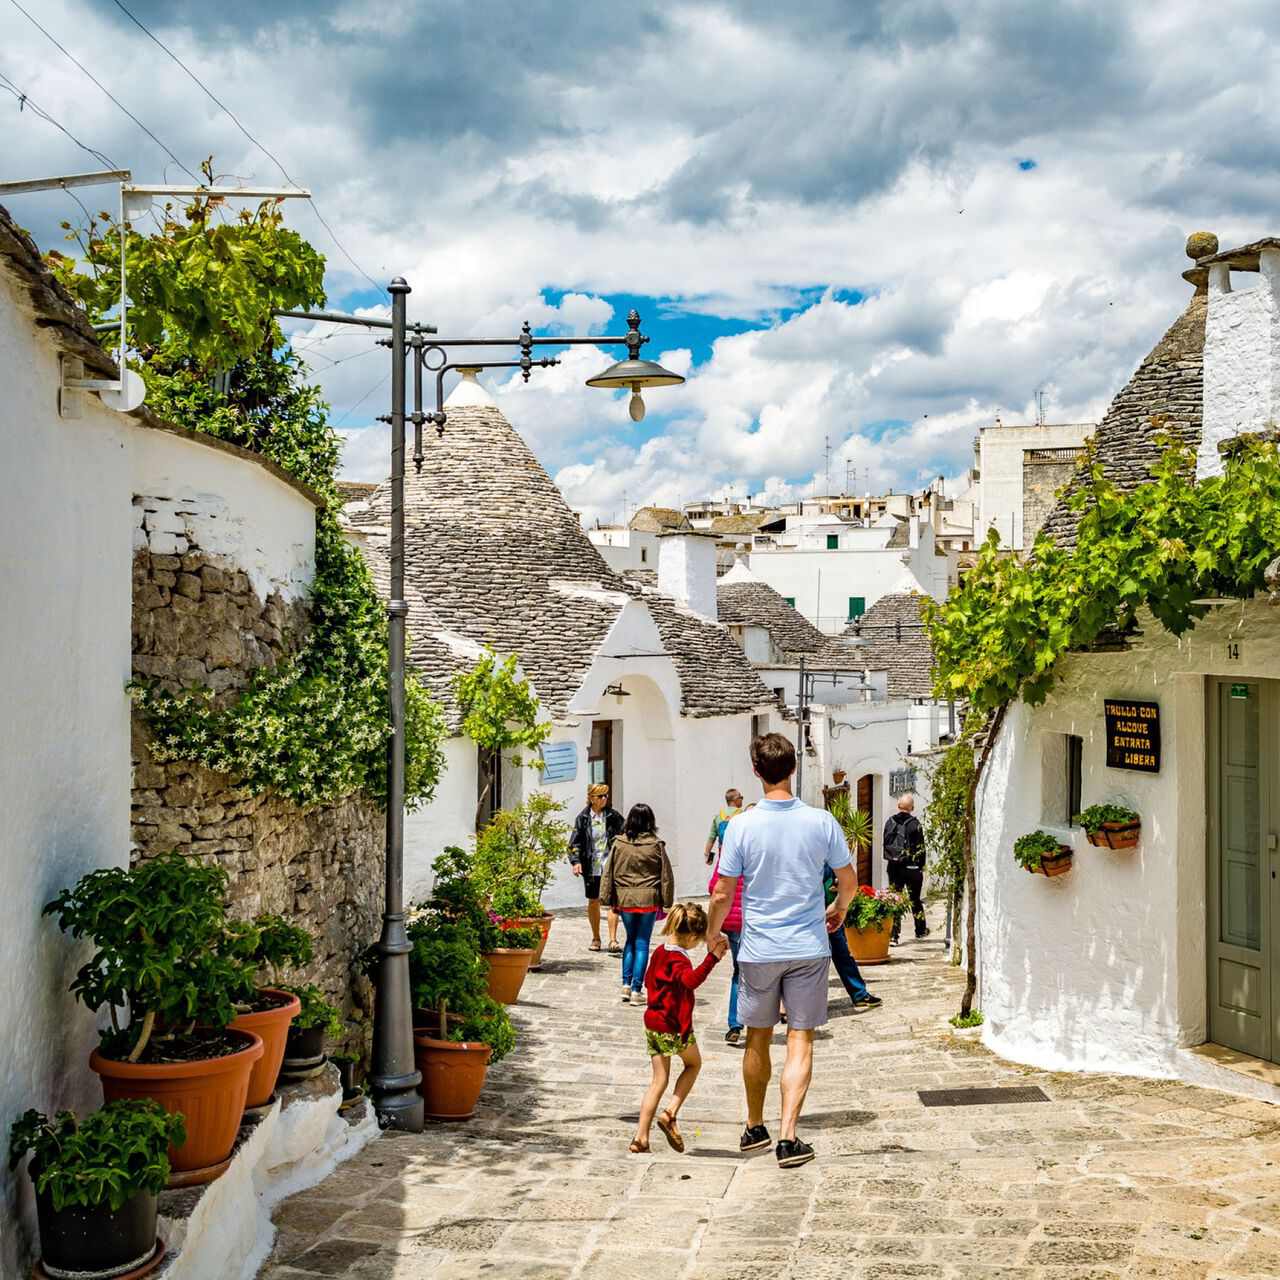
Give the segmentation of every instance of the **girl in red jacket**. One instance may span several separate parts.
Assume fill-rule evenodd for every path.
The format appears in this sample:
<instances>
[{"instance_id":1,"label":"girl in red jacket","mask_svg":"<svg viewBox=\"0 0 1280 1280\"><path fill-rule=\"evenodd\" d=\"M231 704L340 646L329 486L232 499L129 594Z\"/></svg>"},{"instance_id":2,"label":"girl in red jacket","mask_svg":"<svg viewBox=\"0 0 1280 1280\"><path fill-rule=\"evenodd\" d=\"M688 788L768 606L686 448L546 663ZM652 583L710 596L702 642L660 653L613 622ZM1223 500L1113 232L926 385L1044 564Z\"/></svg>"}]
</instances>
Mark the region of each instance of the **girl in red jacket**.
<instances>
[{"instance_id":1,"label":"girl in red jacket","mask_svg":"<svg viewBox=\"0 0 1280 1280\"><path fill-rule=\"evenodd\" d=\"M693 1031L694 992L728 948L723 937L695 969L689 954L706 937L707 917L702 906L680 902L670 910L662 934L673 941L659 945L650 957L644 981L648 995L644 1019L647 1048L651 1058L652 1080L642 1102L637 1130L628 1150L632 1153L648 1153L650 1129L670 1080L670 1057L679 1056L683 1067L674 1087L672 1104L657 1115L657 1125L674 1151L684 1152L684 1142L677 1126L677 1114L688 1096L700 1070L702 1060Z\"/></svg>"}]
</instances>

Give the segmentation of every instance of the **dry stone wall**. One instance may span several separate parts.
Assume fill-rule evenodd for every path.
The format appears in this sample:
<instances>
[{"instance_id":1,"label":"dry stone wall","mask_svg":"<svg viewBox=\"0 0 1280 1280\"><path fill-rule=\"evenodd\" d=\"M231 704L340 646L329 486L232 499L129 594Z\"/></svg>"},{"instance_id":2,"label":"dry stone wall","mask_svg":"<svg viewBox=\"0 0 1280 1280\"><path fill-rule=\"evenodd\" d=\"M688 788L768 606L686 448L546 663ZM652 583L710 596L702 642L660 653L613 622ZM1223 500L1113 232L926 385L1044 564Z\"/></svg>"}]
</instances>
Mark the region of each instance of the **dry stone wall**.
<instances>
[{"instance_id":1,"label":"dry stone wall","mask_svg":"<svg viewBox=\"0 0 1280 1280\"><path fill-rule=\"evenodd\" d=\"M348 1026L348 1050L362 1050L372 1014L372 990L353 965L357 953L377 936L380 918L384 820L378 807L362 796L304 811L282 796L246 794L230 777L190 763L155 761L146 724L136 712L133 725L132 837L134 861L173 851L218 861L228 872L234 913L246 917L273 911L310 930L316 942L316 959L304 979L317 982L343 1010ZM306 605L275 591L263 601L245 573L222 557L209 555L195 542L190 525L178 534L162 500L138 498L133 575L133 670L135 677L158 680L170 689L210 686L220 701L232 700L257 671L291 654L306 634Z\"/></svg>"}]
</instances>

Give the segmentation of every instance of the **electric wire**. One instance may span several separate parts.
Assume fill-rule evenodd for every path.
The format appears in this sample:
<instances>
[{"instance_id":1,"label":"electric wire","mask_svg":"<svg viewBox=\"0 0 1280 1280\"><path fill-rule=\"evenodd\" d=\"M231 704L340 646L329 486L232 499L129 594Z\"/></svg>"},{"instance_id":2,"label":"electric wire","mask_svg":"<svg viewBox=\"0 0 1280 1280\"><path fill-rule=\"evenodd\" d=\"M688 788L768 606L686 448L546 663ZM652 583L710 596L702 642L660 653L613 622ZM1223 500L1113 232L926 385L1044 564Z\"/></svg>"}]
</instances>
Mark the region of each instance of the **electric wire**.
<instances>
[{"instance_id":1,"label":"electric wire","mask_svg":"<svg viewBox=\"0 0 1280 1280\"><path fill-rule=\"evenodd\" d=\"M187 75L231 120L243 135L247 139L274 163L289 184L295 186L299 185L275 155L250 132L230 108L225 105L190 68L119 0L113 0L117 8L154 43L180 67ZM350 265L374 287L388 297L387 290L365 271L346 249L320 211L313 197L311 202L313 211L319 221Z\"/></svg>"},{"instance_id":2,"label":"electric wire","mask_svg":"<svg viewBox=\"0 0 1280 1280\"><path fill-rule=\"evenodd\" d=\"M38 105L5 74L0 71L0 87L13 94L18 101L20 114L25 108L29 108L37 117L52 125L61 132L79 148L110 169L118 169L117 165L104 153L89 146L74 135L60 122Z\"/></svg>"},{"instance_id":3,"label":"electric wire","mask_svg":"<svg viewBox=\"0 0 1280 1280\"><path fill-rule=\"evenodd\" d=\"M202 180L182 163L170 148L166 145L139 119L124 105L30 13L16 0L10 0L11 4L93 83L175 163L199 185Z\"/></svg>"},{"instance_id":4,"label":"electric wire","mask_svg":"<svg viewBox=\"0 0 1280 1280\"><path fill-rule=\"evenodd\" d=\"M341 417L330 425L334 428L340 426L355 410L384 385L390 378L390 371L377 383L373 386L343 413Z\"/></svg>"}]
</instances>

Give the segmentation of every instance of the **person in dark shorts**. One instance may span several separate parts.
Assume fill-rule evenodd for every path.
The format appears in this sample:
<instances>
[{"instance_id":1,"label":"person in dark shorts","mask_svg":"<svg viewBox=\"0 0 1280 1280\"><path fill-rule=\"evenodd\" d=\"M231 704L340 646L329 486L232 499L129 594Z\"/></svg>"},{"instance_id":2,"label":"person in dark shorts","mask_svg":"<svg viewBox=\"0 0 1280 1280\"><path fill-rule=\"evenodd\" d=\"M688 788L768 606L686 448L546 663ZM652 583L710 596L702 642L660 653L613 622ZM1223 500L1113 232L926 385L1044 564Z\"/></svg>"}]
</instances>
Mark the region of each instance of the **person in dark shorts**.
<instances>
[{"instance_id":1,"label":"person in dark shorts","mask_svg":"<svg viewBox=\"0 0 1280 1280\"><path fill-rule=\"evenodd\" d=\"M745 1153L768 1147L772 1140L764 1124L763 1107L771 1071L770 1044L785 1001L787 1020L787 1055L781 1079L782 1117L775 1157L783 1169L812 1161L815 1150L796 1135L797 1124L811 1078L814 1031L827 1022L827 985L831 954L829 933L840 926L857 887L844 832L830 813L807 806L793 796L791 781L796 766L795 747L781 734L766 734L751 743L751 763L764 788L763 800L727 824L709 916L708 948L716 948L740 879L744 885L743 931L739 951L739 1014L748 1031L742 1071L747 1101L747 1123L739 1148ZM823 874L827 867L835 874L836 896L829 906L824 903Z\"/></svg>"},{"instance_id":2,"label":"person in dark shorts","mask_svg":"<svg viewBox=\"0 0 1280 1280\"><path fill-rule=\"evenodd\" d=\"M609 804L609 787L601 782L588 787L587 805L576 818L569 842L569 855L574 875L582 877L592 938L589 950L601 951L600 922L600 881L612 842L623 831L624 817ZM609 951L620 952L617 940L619 918L616 912L610 911L608 921Z\"/></svg>"},{"instance_id":3,"label":"person in dark shorts","mask_svg":"<svg viewBox=\"0 0 1280 1280\"><path fill-rule=\"evenodd\" d=\"M925 837L921 823L914 815L914 796L908 792L898 799L898 811L887 820L882 837L889 887L907 893L910 898L916 939L921 939L929 935L922 898L925 862ZM899 942L901 917L894 917L891 939L893 946Z\"/></svg>"}]
</instances>

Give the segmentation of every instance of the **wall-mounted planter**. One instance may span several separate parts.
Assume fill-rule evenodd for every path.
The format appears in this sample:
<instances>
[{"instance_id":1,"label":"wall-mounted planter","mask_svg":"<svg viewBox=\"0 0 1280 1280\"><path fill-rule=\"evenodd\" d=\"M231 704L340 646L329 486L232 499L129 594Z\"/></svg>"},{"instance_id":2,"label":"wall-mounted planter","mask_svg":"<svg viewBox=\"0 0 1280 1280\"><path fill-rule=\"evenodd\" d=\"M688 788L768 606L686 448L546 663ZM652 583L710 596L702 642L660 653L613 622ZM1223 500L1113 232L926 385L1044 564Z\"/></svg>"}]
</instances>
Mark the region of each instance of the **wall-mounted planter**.
<instances>
[{"instance_id":1,"label":"wall-mounted planter","mask_svg":"<svg viewBox=\"0 0 1280 1280\"><path fill-rule=\"evenodd\" d=\"M1059 845L1060 852L1055 855L1043 855L1039 866L1034 873L1042 874L1048 877L1063 875L1071 870L1073 859L1073 851L1069 845Z\"/></svg>"},{"instance_id":2,"label":"wall-mounted planter","mask_svg":"<svg viewBox=\"0 0 1280 1280\"><path fill-rule=\"evenodd\" d=\"M1132 822L1104 822L1099 830L1085 833L1089 843L1094 846L1116 850L1135 848L1139 842L1141 829L1140 821Z\"/></svg>"}]
</instances>

